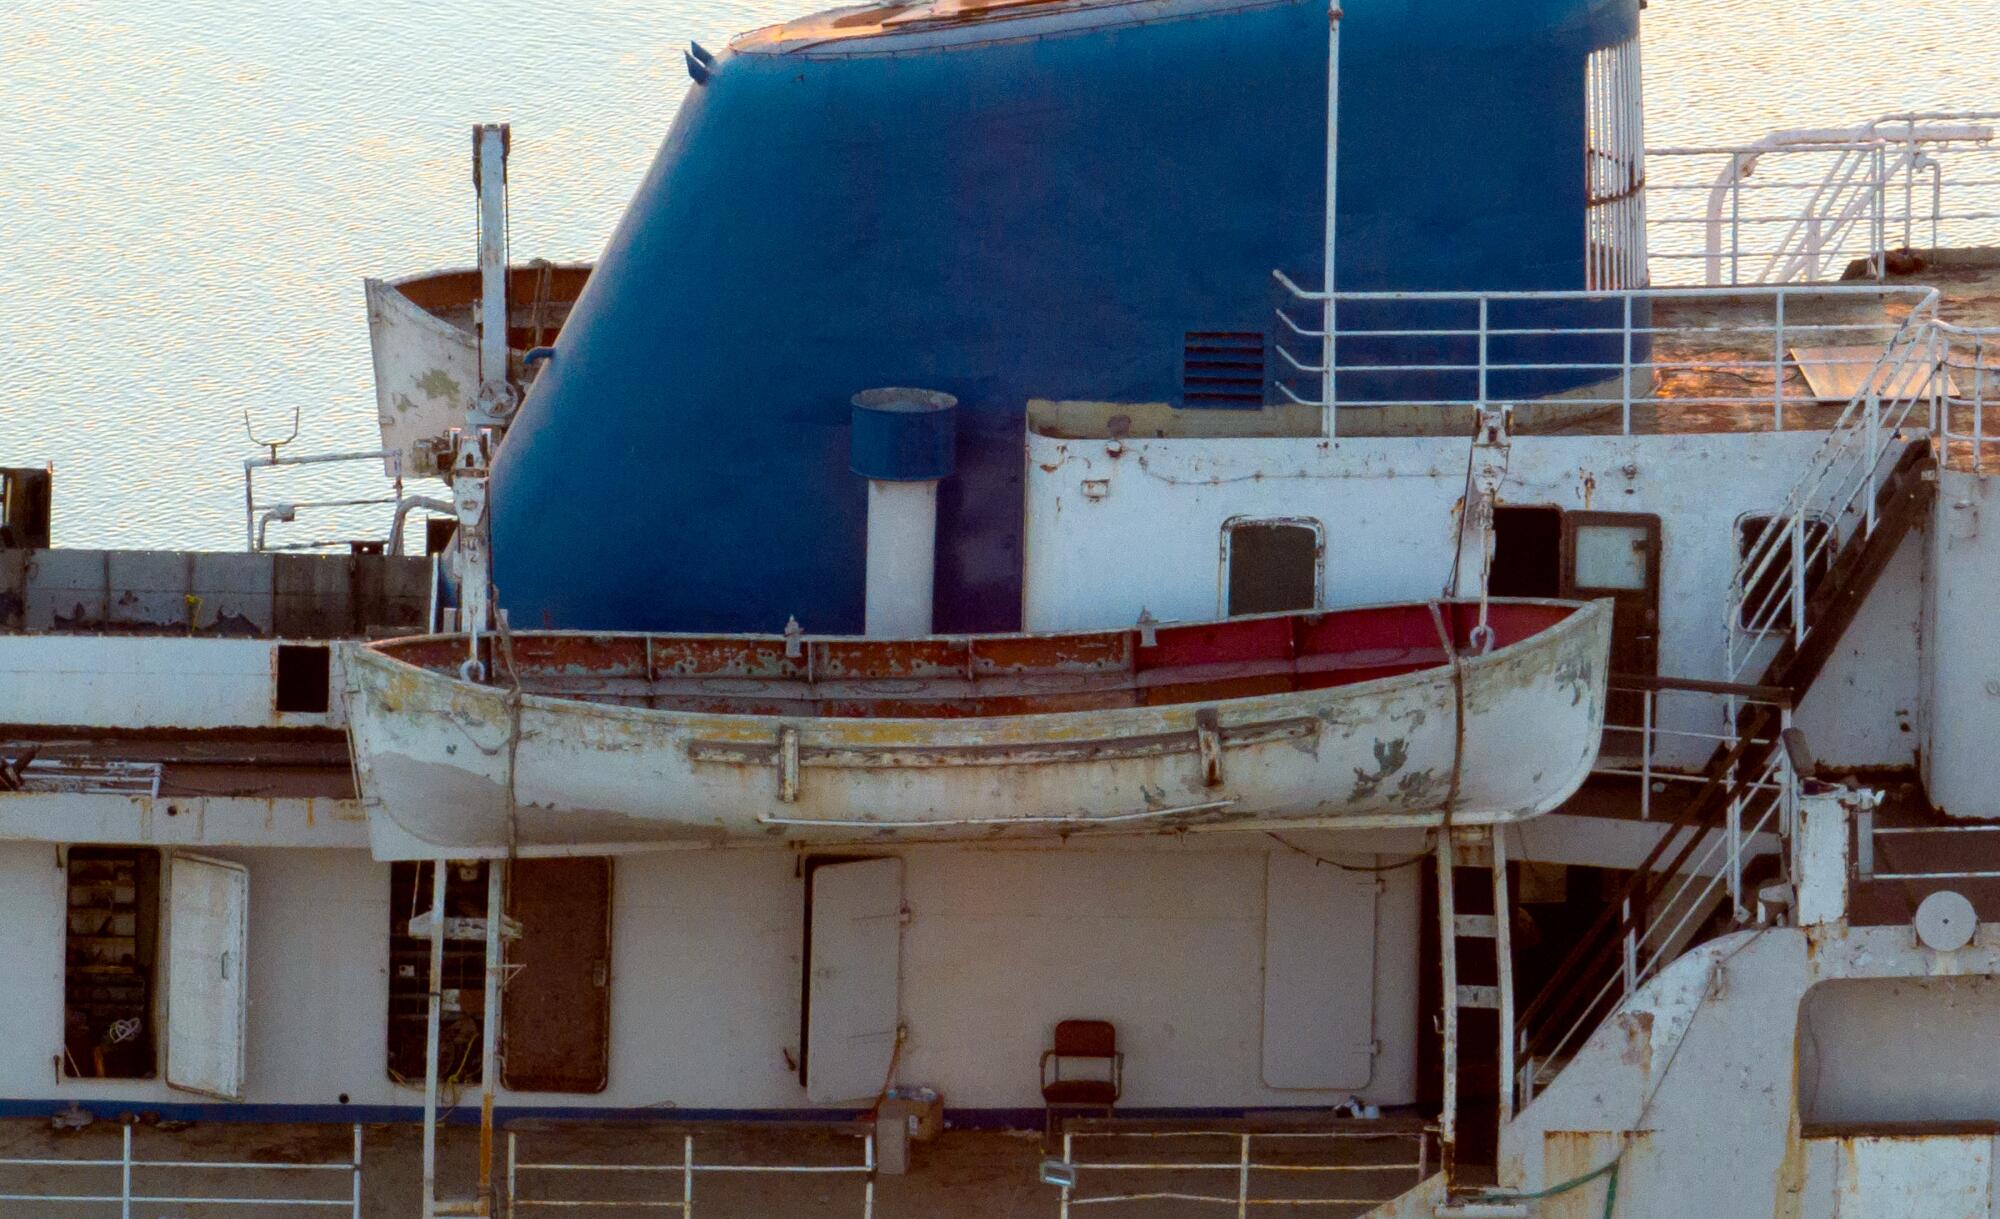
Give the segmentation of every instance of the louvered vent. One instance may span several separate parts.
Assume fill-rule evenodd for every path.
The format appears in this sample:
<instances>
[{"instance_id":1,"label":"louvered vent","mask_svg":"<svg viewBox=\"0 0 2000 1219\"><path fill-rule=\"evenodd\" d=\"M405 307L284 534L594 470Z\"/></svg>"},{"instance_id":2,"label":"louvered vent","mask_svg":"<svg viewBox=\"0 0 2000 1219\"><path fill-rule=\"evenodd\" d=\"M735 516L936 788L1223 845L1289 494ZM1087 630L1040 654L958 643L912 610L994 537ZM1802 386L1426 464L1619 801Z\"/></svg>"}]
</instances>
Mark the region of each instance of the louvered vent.
<instances>
[{"instance_id":1,"label":"louvered vent","mask_svg":"<svg viewBox=\"0 0 2000 1219\"><path fill-rule=\"evenodd\" d=\"M1183 400L1184 406L1220 408L1260 407L1264 401L1265 369L1265 337L1259 332L1188 332L1184 339Z\"/></svg>"}]
</instances>

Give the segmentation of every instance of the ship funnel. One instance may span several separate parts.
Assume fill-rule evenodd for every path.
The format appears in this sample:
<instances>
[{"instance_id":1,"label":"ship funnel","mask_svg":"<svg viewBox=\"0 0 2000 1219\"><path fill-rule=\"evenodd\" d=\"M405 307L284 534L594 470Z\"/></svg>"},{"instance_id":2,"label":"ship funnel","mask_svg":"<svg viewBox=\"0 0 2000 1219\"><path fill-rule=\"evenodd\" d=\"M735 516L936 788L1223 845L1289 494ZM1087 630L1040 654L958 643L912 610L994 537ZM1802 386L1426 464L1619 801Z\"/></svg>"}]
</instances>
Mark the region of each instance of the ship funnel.
<instances>
[{"instance_id":1,"label":"ship funnel","mask_svg":"<svg viewBox=\"0 0 2000 1219\"><path fill-rule=\"evenodd\" d=\"M946 393L910 388L882 388L863 391L852 398L851 470L869 481L867 518L864 629L869 637L913 637L932 633L938 483L955 472L956 398Z\"/></svg>"}]
</instances>

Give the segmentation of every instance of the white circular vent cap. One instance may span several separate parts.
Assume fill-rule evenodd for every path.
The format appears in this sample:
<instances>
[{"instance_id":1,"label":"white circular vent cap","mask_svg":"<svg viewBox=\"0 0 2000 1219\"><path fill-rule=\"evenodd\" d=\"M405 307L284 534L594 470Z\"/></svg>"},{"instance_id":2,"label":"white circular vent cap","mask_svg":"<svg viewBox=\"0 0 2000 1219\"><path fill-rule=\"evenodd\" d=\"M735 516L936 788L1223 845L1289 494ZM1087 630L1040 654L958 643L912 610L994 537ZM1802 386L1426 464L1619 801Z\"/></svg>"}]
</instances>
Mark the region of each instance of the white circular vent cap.
<instances>
[{"instance_id":1,"label":"white circular vent cap","mask_svg":"<svg viewBox=\"0 0 2000 1219\"><path fill-rule=\"evenodd\" d=\"M1971 902L1957 891L1941 890L1925 898L1918 907L1914 922L1917 937L1923 945L1937 951L1953 951L1963 947L1971 941L1977 925L1977 917Z\"/></svg>"}]
</instances>

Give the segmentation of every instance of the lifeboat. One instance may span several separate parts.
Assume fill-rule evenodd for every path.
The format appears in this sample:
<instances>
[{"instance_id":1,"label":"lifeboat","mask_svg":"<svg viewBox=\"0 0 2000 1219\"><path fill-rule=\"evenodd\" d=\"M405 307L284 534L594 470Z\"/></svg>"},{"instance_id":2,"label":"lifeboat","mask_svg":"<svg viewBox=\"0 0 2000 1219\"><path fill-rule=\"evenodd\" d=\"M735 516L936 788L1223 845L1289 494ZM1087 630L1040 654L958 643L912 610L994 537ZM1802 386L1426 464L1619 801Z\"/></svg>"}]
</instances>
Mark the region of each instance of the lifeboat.
<instances>
[{"instance_id":1,"label":"lifeboat","mask_svg":"<svg viewBox=\"0 0 2000 1219\"><path fill-rule=\"evenodd\" d=\"M481 637L476 661L464 635L431 635L352 645L344 657L346 710L358 782L373 819L377 854L451 856L742 841L828 843L1237 828L1367 827L1506 822L1548 812L1575 791L1593 765L1602 732L1610 629L1609 604L1497 599L1490 602L1430 602L1075 633L876 639L837 637L524 632Z\"/></svg>"},{"instance_id":2,"label":"lifeboat","mask_svg":"<svg viewBox=\"0 0 2000 1219\"><path fill-rule=\"evenodd\" d=\"M424 468L417 445L463 425L479 388L476 318L480 297L480 274L477 268L457 268L364 282L379 420L385 452L385 473L392 476ZM592 272L592 264L534 261L509 268L508 284L510 361L516 379L529 379L526 352L553 343Z\"/></svg>"}]
</instances>

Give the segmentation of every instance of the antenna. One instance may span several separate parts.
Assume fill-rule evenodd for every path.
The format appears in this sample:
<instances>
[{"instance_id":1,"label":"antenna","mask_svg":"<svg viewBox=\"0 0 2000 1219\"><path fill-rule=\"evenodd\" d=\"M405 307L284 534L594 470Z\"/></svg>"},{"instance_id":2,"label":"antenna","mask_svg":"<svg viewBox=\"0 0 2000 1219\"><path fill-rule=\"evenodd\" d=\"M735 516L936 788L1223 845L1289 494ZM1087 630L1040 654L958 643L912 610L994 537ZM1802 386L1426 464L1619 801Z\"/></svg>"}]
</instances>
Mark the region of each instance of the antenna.
<instances>
[{"instance_id":1,"label":"antenna","mask_svg":"<svg viewBox=\"0 0 2000 1219\"><path fill-rule=\"evenodd\" d=\"M278 456L278 451L297 437L300 425L300 408L295 405L289 434L280 439L258 437L251 419L249 407L244 409L243 416L246 431L253 445L267 449L271 460L276 463Z\"/></svg>"}]
</instances>

